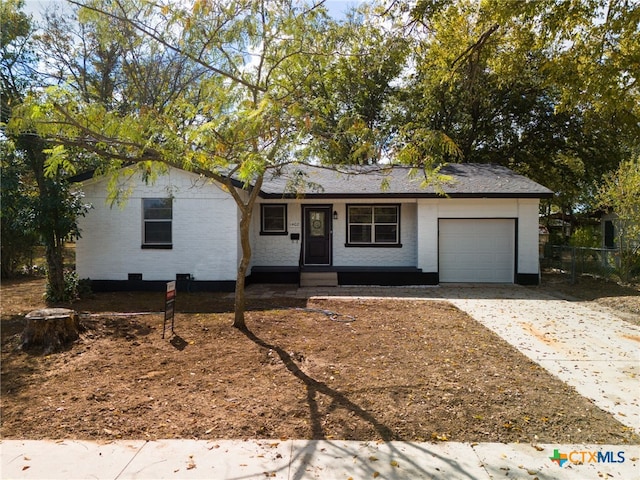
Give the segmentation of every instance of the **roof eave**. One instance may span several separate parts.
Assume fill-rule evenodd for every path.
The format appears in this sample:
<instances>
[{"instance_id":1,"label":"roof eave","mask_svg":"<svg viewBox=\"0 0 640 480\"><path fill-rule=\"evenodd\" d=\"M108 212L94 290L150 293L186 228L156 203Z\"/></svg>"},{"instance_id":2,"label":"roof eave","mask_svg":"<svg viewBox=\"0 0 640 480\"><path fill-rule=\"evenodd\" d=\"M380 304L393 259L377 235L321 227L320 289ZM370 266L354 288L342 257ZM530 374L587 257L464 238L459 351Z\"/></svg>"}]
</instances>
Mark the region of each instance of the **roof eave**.
<instances>
[{"instance_id":1,"label":"roof eave","mask_svg":"<svg viewBox=\"0 0 640 480\"><path fill-rule=\"evenodd\" d=\"M532 192L522 193L449 193L445 195L441 195L436 193L421 193L417 194L413 193L339 193L335 194L327 193L290 194L270 193L261 192L259 196L264 199L295 199L299 198L314 199L397 199L427 198L431 199L436 198L471 198L476 199L481 198L504 199L529 198L539 199L550 198L553 196L553 192L545 193L536 193Z\"/></svg>"}]
</instances>

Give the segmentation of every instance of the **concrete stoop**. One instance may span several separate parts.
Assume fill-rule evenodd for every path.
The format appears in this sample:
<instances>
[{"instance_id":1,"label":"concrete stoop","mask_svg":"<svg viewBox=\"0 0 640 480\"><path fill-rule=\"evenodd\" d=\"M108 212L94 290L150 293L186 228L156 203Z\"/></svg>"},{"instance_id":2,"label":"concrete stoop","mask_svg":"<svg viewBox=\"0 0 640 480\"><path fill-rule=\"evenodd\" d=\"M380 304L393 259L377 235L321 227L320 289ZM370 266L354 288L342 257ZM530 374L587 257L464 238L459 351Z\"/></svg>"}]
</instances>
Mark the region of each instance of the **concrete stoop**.
<instances>
[{"instance_id":1,"label":"concrete stoop","mask_svg":"<svg viewBox=\"0 0 640 480\"><path fill-rule=\"evenodd\" d=\"M300 272L300 287L314 287L325 286L334 287L338 286L338 276L337 272Z\"/></svg>"}]
</instances>

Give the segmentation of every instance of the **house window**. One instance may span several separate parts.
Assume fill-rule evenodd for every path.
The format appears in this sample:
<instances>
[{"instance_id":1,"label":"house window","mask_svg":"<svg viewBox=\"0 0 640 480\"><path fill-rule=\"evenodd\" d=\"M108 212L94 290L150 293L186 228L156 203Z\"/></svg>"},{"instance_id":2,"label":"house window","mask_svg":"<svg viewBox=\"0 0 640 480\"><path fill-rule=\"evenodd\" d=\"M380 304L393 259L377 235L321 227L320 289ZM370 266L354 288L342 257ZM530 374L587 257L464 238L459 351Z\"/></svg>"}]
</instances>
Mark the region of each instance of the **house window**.
<instances>
[{"instance_id":1,"label":"house window","mask_svg":"<svg viewBox=\"0 0 640 480\"><path fill-rule=\"evenodd\" d=\"M607 219L604 223L604 240L605 248L611 249L615 248L615 229L613 221Z\"/></svg>"},{"instance_id":2,"label":"house window","mask_svg":"<svg viewBox=\"0 0 640 480\"><path fill-rule=\"evenodd\" d=\"M261 235L287 235L287 204L261 204Z\"/></svg>"},{"instance_id":3,"label":"house window","mask_svg":"<svg viewBox=\"0 0 640 480\"><path fill-rule=\"evenodd\" d=\"M348 235L347 246L400 246L399 227L400 209L400 205L348 205Z\"/></svg>"},{"instance_id":4,"label":"house window","mask_svg":"<svg viewBox=\"0 0 640 480\"><path fill-rule=\"evenodd\" d=\"M148 198L143 200L143 237L142 248L171 248L172 244L172 198Z\"/></svg>"}]
</instances>

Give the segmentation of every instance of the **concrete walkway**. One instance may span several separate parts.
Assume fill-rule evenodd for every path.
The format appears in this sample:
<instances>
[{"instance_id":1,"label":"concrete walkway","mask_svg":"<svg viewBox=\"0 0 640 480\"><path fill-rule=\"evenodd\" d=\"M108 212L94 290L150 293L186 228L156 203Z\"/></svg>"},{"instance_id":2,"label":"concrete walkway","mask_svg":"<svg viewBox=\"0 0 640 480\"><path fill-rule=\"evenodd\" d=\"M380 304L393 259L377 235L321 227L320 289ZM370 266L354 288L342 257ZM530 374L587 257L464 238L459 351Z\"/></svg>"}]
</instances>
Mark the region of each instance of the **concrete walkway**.
<instances>
[{"instance_id":1,"label":"concrete walkway","mask_svg":"<svg viewBox=\"0 0 640 480\"><path fill-rule=\"evenodd\" d=\"M548 479L640 479L640 445L557 445L438 443L315 441L288 440L284 441L204 441L184 440L95 442L79 441L38 441L4 440L0 442L0 478L5 479L158 479L163 478L192 479L372 479L495 479L499 478ZM495 332L529 357L640 434L640 328L620 320L612 313L607 313L545 295L537 290L514 286L448 286L428 288L365 288L345 287L318 289L298 289L291 287L252 286L247 290L250 296L341 297L347 298L392 297L448 300Z\"/></svg>"}]
</instances>

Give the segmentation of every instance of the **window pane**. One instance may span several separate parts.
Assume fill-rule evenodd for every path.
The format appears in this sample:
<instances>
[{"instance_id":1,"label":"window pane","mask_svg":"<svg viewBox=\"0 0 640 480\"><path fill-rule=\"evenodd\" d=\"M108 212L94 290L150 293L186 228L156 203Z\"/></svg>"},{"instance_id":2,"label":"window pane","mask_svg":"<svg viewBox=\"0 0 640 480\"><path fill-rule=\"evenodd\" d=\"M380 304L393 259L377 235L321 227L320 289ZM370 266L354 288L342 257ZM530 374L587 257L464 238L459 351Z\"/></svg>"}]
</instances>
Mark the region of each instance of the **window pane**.
<instances>
[{"instance_id":1,"label":"window pane","mask_svg":"<svg viewBox=\"0 0 640 480\"><path fill-rule=\"evenodd\" d=\"M310 212L310 221L309 230L310 236L315 237L323 237L325 234L325 212L320 211Z\"/></svg>"},{"instance_id":2,"label":"window pane","mask_svg":"<svg viewBox=\"0 0 640 480\"><path fill-rule=\"evenodd\" d=\"M171 208L172 200L171 198L145 198L143 200L145 209L150 208Z\"/></svg>"},{"instance_id":3,"label":"window pane","mask_svg":"<svg viewBox=\"0 0 640 480\"><path fill-rule=\"evenodd\" d=\"M160 221L158 222L145 222L145 243L162 244L170 244L172 240L171 227L171 221Z\"/></svg>"},{"instance_id":4,"label":"window pane","mask_svg":"<svg viewBox=\"0 0 640 480\"><path fill-rule=\"evenodd\" d=\"M372 207L355 207L351 206L353 207L349 207L349 223L372 223Z\"/></svg>"},{"instance_id":5,"label":"window pane","mask_svg":"<svg viewBox=\"0 0 640 480\"><path fill-rule=\"evenodd\" d=\"M371 225L350 225L349 230L350 236L349 241L352 243L371 243Z\"/></svg>"},{"instance_id":6,"label":"window pane","mask_svg":"<svg viewBox=\"0 0 640 480\"><path fill-rule=\"evenodd\" d=\"M172 219L172 200L169 198L159 198L157 199L143 199L144 217L146 219Z\"/></svg>"},{"instance_id":7,"label":"window pane","mask_svg":"<svg viewBox=\"0 0 640 480\"><path fill-rule=\"evenodd\" d=\"M263 231L285 231L284 224L284 217L279 217L271 216L269 217L265 217L264 222L264 226Z\"/></svg>"},{"instance_id":8,"label":"window pane","mask_svg":"<svg viewBox=\"0 0 640 480\"><path fill-rule=\"evenodd\" d=\"M263 205L263 231L269 231L284 232L286 229L285 221L286 223L285 206L283 205Z\"/></svg>"},{"instance_id":9,"label":"window pane","mask_svg":"<svg viewBox=\"0 0 640 480\"><path fill-rule=\"evenodd\" d=\"M397 207L393 206L389 207L375 207L375 223L397 223Z\"/></svg>"},{"instance_id":10,"label":"window pane","mask_svg":"<svg viewBox=\"0 0 640 480\"><path fill-rule=\"evenodd\" d=\"M386 243L397 243L397 225L375 225L375 242Z\"/></svg>"}]
</instances>

